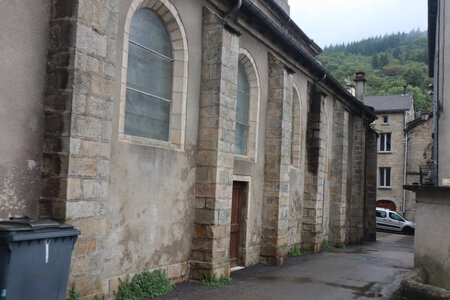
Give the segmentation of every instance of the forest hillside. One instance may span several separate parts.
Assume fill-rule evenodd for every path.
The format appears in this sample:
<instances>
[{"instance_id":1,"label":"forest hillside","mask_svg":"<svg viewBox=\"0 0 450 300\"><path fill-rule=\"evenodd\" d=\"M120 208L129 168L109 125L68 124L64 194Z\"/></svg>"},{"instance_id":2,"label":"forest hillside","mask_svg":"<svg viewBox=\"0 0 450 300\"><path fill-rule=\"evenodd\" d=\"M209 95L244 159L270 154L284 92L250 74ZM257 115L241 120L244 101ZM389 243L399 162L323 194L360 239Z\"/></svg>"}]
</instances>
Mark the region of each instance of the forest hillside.
<instances>
[{"instance_id":1,"label":"forest hillside","mask_svg":"<svg viewBox=\"0 0 450 300\"><path fill-rule=\"evenodd\" d=\"M432 110L432 106L429 86L433 81L428 75L427 70L428 56L427 33L419 30L414 30L408 33L399 33L369 38L347 44L335 45L325 47L322 54L316 57L322 64L339 82L345 86L347 80L353 80L355 72L364 71L367 79L366 88L366 94L370 95L381 94L399 94L403 92L403 86L407 85L407 93L414 93L416 113L426 110Z\"/></svg>"}]
</instances>

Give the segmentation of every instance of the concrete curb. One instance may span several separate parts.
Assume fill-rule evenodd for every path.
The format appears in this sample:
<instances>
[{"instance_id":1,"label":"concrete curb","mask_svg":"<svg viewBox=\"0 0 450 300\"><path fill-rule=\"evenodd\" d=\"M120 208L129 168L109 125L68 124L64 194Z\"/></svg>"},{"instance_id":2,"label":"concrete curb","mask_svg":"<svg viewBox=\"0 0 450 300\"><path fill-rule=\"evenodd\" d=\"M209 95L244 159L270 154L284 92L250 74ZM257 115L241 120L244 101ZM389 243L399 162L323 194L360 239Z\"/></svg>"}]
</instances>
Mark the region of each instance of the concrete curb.
<instances>
[{"instance_id":1,"label":"concrete curb","mask_svg":"<svg viewBox=\"0 0 450 300\"><path fill-rule=\"evenodd\" d=\"M400 290L402 297L405 297L409 300L450 300L450 290L445 289L426 284L428 277L428 271L424 267L420 267L415 269L409 277L405 279L401 282Z\"/></svg>"}]
</instances>

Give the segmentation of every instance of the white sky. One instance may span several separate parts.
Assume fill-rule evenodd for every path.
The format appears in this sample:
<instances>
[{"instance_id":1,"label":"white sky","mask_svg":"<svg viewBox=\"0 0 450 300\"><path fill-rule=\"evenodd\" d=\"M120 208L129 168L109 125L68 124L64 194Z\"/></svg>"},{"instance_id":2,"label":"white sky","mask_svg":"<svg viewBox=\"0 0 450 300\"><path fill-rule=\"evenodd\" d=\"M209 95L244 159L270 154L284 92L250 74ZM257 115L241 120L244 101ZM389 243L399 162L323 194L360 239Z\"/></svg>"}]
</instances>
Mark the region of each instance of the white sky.
<instances>
[{"instance_id":1,"label":"white sky","mask_svg":"<svg viewBox=\"0 0 450 300\"><path fill-rule=\"evenodd\" d=\"M320 46L323 48L327 45L345 42L357 41L361 39L389 33L404 32L419 28L423 31L427 29L427 0L289 0L291 11L291 17L304 32Z\"/></svg>"}]
</instances>

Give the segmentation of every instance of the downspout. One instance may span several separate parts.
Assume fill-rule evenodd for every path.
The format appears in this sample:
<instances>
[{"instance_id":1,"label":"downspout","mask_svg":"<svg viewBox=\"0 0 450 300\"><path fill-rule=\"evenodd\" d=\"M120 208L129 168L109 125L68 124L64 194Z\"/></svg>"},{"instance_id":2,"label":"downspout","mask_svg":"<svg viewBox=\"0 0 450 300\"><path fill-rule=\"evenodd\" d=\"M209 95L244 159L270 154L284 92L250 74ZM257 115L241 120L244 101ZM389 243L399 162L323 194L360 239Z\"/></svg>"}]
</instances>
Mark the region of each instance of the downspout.
<instances>
[{"instance_id":1,"label":"downspout","mask_svg":"<svg viewBox=\"0 0 450 300\"><path fill-rule=\"evenodd\" d=\"M439 93L439 78L438 80L439 72L438 68L439 64L439 49L440 15L440 1L437 1L437 9L436 32L435 42L434 65L434 83L433 106L433 126L434 130L433 135L433 171L434 175L433 182L435 186L439 186L438 177L438 149L439 145L438 140L438 135L439 131L438 125L439 103L438 99Z\"/></svg>"},{"instance_id":2,"label":"downspout","mask_svg":"<svg viewBox=\"0 0 450 300\"><path fill-rule=\"evenodd\" d=\"M406 171L407 165L408 145L408 133L406 123L406 110L404 113L404 124L405 140L404 159L404 165L403 184L406 185L407 183L407 169ZM403 193L402 212L402 213L405 218L406 204L406 191L403 187Z\"/></svg>"},{"instance_id":3,"label":"downspout","mask_svg":"<svg viewBox=\"0 0 450 300\"><path fill-rule=\"evenodd\" d=\"M226 18L228 17L239 10L241 8L242 4L242 0L237 0L237 2L230 10L225 13L224 17Z\"/></svg>"}]
</instances>

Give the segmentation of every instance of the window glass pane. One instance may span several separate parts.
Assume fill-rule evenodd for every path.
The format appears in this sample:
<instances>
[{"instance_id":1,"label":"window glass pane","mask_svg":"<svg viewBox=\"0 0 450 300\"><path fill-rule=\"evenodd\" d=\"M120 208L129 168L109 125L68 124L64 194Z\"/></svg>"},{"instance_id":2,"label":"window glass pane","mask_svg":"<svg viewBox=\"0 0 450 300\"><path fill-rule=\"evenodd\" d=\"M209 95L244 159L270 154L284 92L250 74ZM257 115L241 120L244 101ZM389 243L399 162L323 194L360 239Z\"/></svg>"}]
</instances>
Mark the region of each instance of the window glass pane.
<instances>
[{"instance_id":1,"label":"window glass pane","mask_svg":"<svg viewBox=\"0 0 450 300\"><path fill-rule=\"evenodd\" d=\"M240 124L236 123L235 136L235 154L243 155L247 155L247 145L248 131L248 127Z\"/></svg>"},{"instance_id":2,"label":"window glass pane","mask_svg":"<svg viewBox=\"0 0 450 300\"><path fill-rule=\"evenodd\" d=\"M385 186L384 175L384 168L380 168L379 171L379 176L380 184L378 185L382 186Z\"/></svg>"},{"instance_id":3,"label":"window glass pane","mask_svg":"<svg viewBox=\"0 0 450 300\"><path fill-rule=\"evenodd\" d=\"M135 12L132 19L130 29L130 40L138 43L168 57L172 58L172 47L169 34L164 24L158 15L151 10L143 8Z\"/></svg>"},{"instance_id":4,"label":"window glass pane","mask_svg":"<svg viewBox=\"0 0 450 300\"><path fill-rule=\"evenodd\" d=\"M129 45L128 67L127 72L127 87L129 87L167 99L171 99L172 87L172 62L164 58L142 48L131 43Z\"/></svg>"},{"instance_id":5,"label":"window glass pane","mask_svg":"<svg viewBox=\"0 0 450 300\"><path fill-rule=\"evenodd\" d=\"M239 63L238 66L238 90L243 92L249 94L249 84L245 68L242 63Z\"/></svg>"},{"instance_id":6,"label":"window glass pane","mask_svg":"<svg viewBox=\"0 0 450 300\"><path fill-rule=\"evenodd\" d=\"M235 143L235 153L242 155L247 155L247 145L249 122L249 85L247 76L243 65L240 62L238 65L238 90L237 94L236 115Z\"/></svg>"},{"instance_id":7,"label":"window glass pane","mask_svg":"<svg viewBox=\"0 0 450 300\"><path fill-rule=\"evenodd\" d=\"M391 174L391 168L385 168L386 178L386 186L389 186L387 187L391 186L390 182L391 178L390 180Z\"/></svg>"},{"instance_id":8,"label":"window glass pane","mask_svg":"<svg viewBox=\"0 0 450 300\"><path fill-rule=\"evenodd\" d=\"M386 134L382 133L380 135L380 151L385 151L385 135Z\"/></svg>"},{"instance_id":9,"label":"window glass pane","mask_svg":"<svg viewBox=\"0 0 450 300\"><path fill-rule=\"evenodd\" d=\"M237 97L236 118L236 122L237 122L244 125L248 125L249 123L249 96L239 91L238 90Z\"/></svg>"},{"instance_id":10,"label":"window glass pane","mask_svg":"<svg viewBox=\"0 0 450 300\"><path fill-rule=\"evenodd\" d=\"M168 141L169 137L169 126L170 106L170 102L165 101L136 92L127 89L126 113L125 114L125 134L156 139L161 140Z\"/></svg>"},{"instance_id":11,"label":"window glass pane","mask_svg":"<svg viewBox=\"0 0 450 300\"><path fill-rule=\"evenodd\" d=\"M391 151L391 133L387 133L386 136L386 151Z\"/></svg>"}]
</instances>

